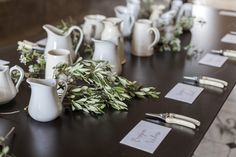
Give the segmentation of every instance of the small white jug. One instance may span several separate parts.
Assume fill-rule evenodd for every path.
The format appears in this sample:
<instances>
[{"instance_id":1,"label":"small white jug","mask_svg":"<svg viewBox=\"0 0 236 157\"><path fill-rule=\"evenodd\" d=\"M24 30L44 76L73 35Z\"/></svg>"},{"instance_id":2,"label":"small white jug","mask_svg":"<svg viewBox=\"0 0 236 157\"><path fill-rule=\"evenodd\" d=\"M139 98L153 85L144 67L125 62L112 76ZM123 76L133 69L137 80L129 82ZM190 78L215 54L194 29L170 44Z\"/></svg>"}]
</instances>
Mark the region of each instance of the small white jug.
<instances>
[{"instance_id":1,"label":"small white jug","mask_svg":"<svg viewBox=\"0 0 236 157\"><path fill-rule=\"evenodd\" d=\"M171 4L171 10L176 10L178 12L183 4L183 1L181 0L173 0Z\"/></svg>"},{"instance_id":2,"label":"small white jug","mask_svg":"<svg viewBox=\"0 0 236 157\"><path fill-rule=\"evenodd\" d=\"M160 34L157 28L153 27L152 28L152 23L150 20L144 19L138 19L140 20L136 21L132 38L132 54L138 56L150 56L152 55L154 51L153 48L158 42L160 38Z\"/></svg>"},{"instance_id":3,"label":"small white jug","mask_svg":"<svg viewBox=\"0 0 236 157\"><path fill-rule=\"evenodd\" d=\"M101 34L104 28L104 25L102 21L106 18L106 17L102 15L97 14L95 15L88 15L84 17L85 22L83 26L83 30L85 38L85 41L89 43L89 41L90 43L92 38L96 39L100 39L101 38Z\"/></svg>"},{"instance_id":4,"label":"small white jug","mask_svg":"<svg viewBox=\"0 0 236 157\"><path fill-rule=\"evenodd\" d=\"M61 63L65 63L69 65L72 64L71 55L70 51L65 49L56 49L54 50L50 50L48 53L46 60L46 61L45 78L48 79L53 79L54 77L54 70L55 72L54 68L57 64Z\"/></svg>"},{"instance_id":5,"label":"small white jug","mask_svg":"<svg viewBox=\"0 0 236 157\"><path fill-rule=\"evenodd\" d=\"M113 42L104 40L94 40L93 38L93 40L95 44L95 48L92 60L104 60L109 62L112 66L112 72L114 72L119 75L121 73L122 69L122 68L119 55L117 49L117 47Z\"/></svg>"},{"instance_id":6,"label":"small white jug","mask_svg":"<svg viewBox=\"0 0 236 157\"><path fill-rule=\"evenodd\" d=\"M53 79L42 79L28 78L27 81L30 84L31 88L31 95L28 110L30 116L37 121L43 122L47 122L55 119L61 114L62 110L62 102L67 91L67 83L64 81L62 81L65 86L65 87L64 91L60 99L57 93L57 80Z\"/></svg>"},{"instance_id":7,"label":"small white jug","mask_svg":"<svg viewBox=\"0 0 236 157\"><path fill-rule=\"evenodd\" d=\"M175 15L176 11L174 9L173 11L171 10L161 15L160 19L160 23L165 26L172 25L174 21L174 18L176 14Z\"/></svg>"},{"instance_id":8,"label":"small white jug","mask_svg":"<svg viewBox=\"0 0 236 157\"><path fill-rule=\"evenodd\" d=\"M83 39L83 33L81 29L77 26L71 26L67 32L63 32L63 31L59 29L54 26L47 24L43 26L43 28L47 33L47 42L45 50L46 57L48 53L48 52L53 49L66 49L70 51L72 60L74 61L76 59L78 52L79 49ZM72 40L70 34L71 34L73 30L78 30L80 33L80 38L75 49L75 51L72 44Z\"/></svg>"},{"instance_id":9,"label":"small white jug","mask_svg":"<svg viewBox=\"0 0 236 157\"><path fill-rule=\"evenodd\" d=\"M116 6L114 9L116 16L117 17L123 20L121 28L122 33L124 37L126 37L130 36L130 35L132 31L133 26L135 22L135 18L134 17L129 11L127 7L123 6Z\"/></svg>"},{"instance_id":10,"label":"small white jug","mask_svg":"<svg viewBox=\"0 0 236 157\"><path fill-rule=\"evenodd\" d=\"M23 80L24 76L24 72L22 68L16 65L9 70L9 67L7 66L0 65L0 105L3 104L7 103L13 99L15 97L19 90L19 87L21 83ZM11 78L12 72L15 70L20 72L20 76L18 81L17 82L15 86Z\"/></svg>"},{"instance_id":11,"label":"small white jug","mask_svg":"<svg viewBox=\"0 0 236 157\"><path fill-rule=\"evenodd\" d=\"M127 7L131 14L134 16L135 20L137 20L140 12L141 6L141 1L139 0L128 0L126 1L127 3Z\"/></svg>"},{"instance_id":12,"label":"small white jug","mask_svg":"<svg viewBox=\"0 0 236 157\"><path fill-rule=\"evenodd\" d=\"M105 25L105 27L102 33L101 40L107 40L111 41L116 45L118 46L118 50L120 58L121 64L124 64L126 62L124 50L124 38L121 32L121 24L122 20L119 18L113 17L109 17L111 18L108 18L103 21Z\"/></svg>"}]
</instances>

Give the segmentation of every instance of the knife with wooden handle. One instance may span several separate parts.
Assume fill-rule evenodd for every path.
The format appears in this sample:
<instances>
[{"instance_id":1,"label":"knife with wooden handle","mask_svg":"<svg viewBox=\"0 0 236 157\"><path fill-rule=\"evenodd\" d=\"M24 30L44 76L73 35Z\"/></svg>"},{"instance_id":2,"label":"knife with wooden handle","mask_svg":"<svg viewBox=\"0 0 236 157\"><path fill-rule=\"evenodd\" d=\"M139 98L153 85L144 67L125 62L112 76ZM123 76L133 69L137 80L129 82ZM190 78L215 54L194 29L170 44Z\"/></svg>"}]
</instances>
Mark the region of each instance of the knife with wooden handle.
<instances>
[{"instance_id":1,"label":"knife with wooden handle","mask_svg":"<svg viewBox=\"0 0 236 157\"><path fill-rule=\"evenodd\" d=\"M175 118L172 118L170 117L165 119L166 123L173 124L175 124L183 126L194 129L196 129L196 125L193 124L193 123L183 120Z\"/></svg>"},{"instance_id":2,"label":"knife with wooden handle","mask_svg":"<svg viewBox=\"0 0 236 157\"><path fill-rule=\"evenodd\" d=\"M205 76L202 76L202 79L209 80L221 83L225 86L228 86L228 82L226 82L226 81L214 78Z\"/></svg>"},{"instance_id":3,"label":"knife with wooden handle","mask_svg":"<svg viewBox=\"0 0 236 157\"><path fill-rule=\"evenodd\" d=\"M193 118L182 115L177 114L173 113L169 113L170 118L171 117L174 117L180 119L193 123L197 126L200 126L200 121L197 120Z\"/></svg>"}]
</instances>

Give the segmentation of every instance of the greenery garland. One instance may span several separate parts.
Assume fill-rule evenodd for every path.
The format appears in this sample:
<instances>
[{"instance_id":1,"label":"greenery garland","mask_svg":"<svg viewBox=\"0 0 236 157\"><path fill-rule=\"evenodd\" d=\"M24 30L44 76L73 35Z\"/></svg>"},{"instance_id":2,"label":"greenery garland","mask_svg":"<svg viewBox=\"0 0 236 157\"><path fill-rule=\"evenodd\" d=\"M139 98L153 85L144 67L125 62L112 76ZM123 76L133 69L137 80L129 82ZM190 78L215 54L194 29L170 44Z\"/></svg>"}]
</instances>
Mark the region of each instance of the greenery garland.
<instances>
[{"instance_id":1,"label":"greenery garland","mask_svg":"<svg viewBox=\"0 0 236 157\"><path fill-rule=\"evenodd\" d=\"M111 67L108 62L102 61L84 60L80 58L72 65L60 64L55 67L55 74L57 78L65 78L70 85L66 99L69 104L72 104L72 110L81 110L90 113L100 114L103 113L105 108L112 108L116 110L127 110L127 106L124 102L135 97L142 98L150 97L153 98L159 98L160 93L156 91L154 87L147 87L143 88L135 81L130 81L125 78L112 73ZM78 80L84 81L87 85L78 85Z\"/></svg>"}]
</instances>

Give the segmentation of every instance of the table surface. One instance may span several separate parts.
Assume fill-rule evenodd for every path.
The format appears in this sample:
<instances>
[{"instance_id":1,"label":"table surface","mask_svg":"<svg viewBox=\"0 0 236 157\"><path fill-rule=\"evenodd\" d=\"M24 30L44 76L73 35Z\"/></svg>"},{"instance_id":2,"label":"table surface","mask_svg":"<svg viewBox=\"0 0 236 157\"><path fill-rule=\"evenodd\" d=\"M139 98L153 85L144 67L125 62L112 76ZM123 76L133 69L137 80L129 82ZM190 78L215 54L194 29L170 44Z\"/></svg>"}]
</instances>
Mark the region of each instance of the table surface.
<instances>
[{"instance_id":1,"label":"table surface","mask_svg":"<svg viewBox=\"0 0 236 157\"><path fill-rule=\"evenodd\" d=\"M236 61L228 60L221 68L217 68L198 64L199 59L201 58L212 49L235 49L235 45L222 43L219 41L227 32L236 30L235 19L232 17L220 16L217 11L206 7L194 6L194 14L206 21L204 25L196 23L191 32L185 32L181 39L186 46L190 41L198 48L204 50L204 52L194 57L188 57L185 51L176 53L168 52L162 53L157 51L153 56L142 58L130 55L130 43L126 41L126 56L127 62L123 66L122 76L124 76L131 80L135 80L146 86L155 86L161 93L160 99L146 99L142 100L138 99L134 99L128 102L129 110L121 112L115 111L110 111L99 117L94 117L76 112L64 112L60 117L53 121L46 123L42 123L35 121L22 109L28 105L31 90L25 82L20 86L20 91L13 101L0 107L0 111L22 110L19 114L4 116L0 117L11 121L16 128L15 134L11 142L11 152L17 157L59 157L76 156L89 157L102 156L106 157L111 156L116 157L146 157L150 156L167 157L190 157L202 139L236 83ZM121 139L141 120L145 120L144 115L147 112L157 113L168 112L172 112L192 117L201 121L201 125L197 130L193 130L175 125L169 125L172 129L168 135L152 155L148 153L120 144ZM168 91L174 87L178 82L182 82L184 75L192 76L205 75L215 77L227 81L230 85L223 91L218 91L206 89L200 95L193 104L189 104L169 99L164 98ZM12 45L4 48L0 48L0 58L12 61L10 65L19 64L18 59L19 55L16 51L16 46Z\"/></svg>"}]
</instances>

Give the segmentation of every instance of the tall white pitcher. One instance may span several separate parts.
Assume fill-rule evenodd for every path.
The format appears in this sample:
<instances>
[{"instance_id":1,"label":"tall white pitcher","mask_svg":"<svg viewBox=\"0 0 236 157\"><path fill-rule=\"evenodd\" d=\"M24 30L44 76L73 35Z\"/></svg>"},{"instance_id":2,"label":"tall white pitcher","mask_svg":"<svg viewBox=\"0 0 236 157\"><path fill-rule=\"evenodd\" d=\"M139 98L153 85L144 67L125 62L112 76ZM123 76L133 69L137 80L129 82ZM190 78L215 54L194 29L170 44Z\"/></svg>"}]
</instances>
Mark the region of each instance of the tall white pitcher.
<instances>
[{"instance_id":1,"label":"tall white pitcher","mask_svg":"<svg viewBox=\"0 0 236 157\"><path fill-rule=\"evenodd\" d=\"M77 26L71 26L67 32L63 32L63 31L59 29L54 26L47 24L43 26L43 28L47 33L47 42L45 50L45 52L46 56L48 52L53 49L66 49L70 51L71 52L71 56L72 60L75 60L77 56L77 54L83 39L83 33L81 29ZM75 51L72 44L72 40L70 34L71 34L73 30L78 30L80 33L80 38L75 49Z\"/></svg>"},{"instance_id":2,"label":"tall white pitcher","mask_svg":"<svg viewBox=\"0 0 236 157\"><path fill-rule=\"evenodd\" d=\"M85 21L83 26L83 30L86 42L90 42L92 38L96 39L100 39L101 38L101 34L104 28L104 25L102 21L106 18L105 16L97 14L93 15L88 15L84 17L84 21Z\"/></svg>"},{"instance_id":3,"label":"tall white pitcher","mask_svg":"<svg viewBox=\"0 0 236 157\"><path fill-rule=\"evenodd\" d=\"M105 27L103 31L101 36L101 40L107 40L111 41L116 45L118 46L118 50L120 58L121 64L124 64L126 61L124 51L124 40L123 36L121 32L121 24L122 20L119 18L112 17L108 18L103 21L105 25Z\"/></svg>"},{"instance_id":4,"label":"tall white pitcher","mask_svg":"<svg viewBox=\"0 0 236 157\"><path fill-rule=\"evenodd\" d=\"M154 52L154 47L158 42L160 38L160 34L158 29L152 26L152 22L150 20L144 19L138 19L140 20L136 21L132 38L132 54L138 56L151 56Z\"/></svg>"}]
</instances>

